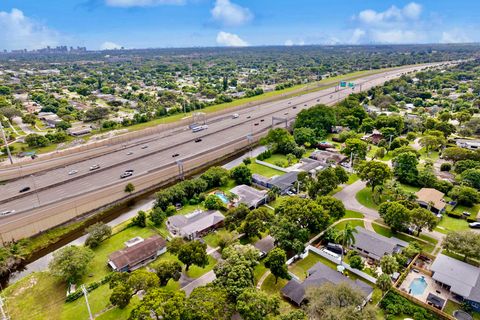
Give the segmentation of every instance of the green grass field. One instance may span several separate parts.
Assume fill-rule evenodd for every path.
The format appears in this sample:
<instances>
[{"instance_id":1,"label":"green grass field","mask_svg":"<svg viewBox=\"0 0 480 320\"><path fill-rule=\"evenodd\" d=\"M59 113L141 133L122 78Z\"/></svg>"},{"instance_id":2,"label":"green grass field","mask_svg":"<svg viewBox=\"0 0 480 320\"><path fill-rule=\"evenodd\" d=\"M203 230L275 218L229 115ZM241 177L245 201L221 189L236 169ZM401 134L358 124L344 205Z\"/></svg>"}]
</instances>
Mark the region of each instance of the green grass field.
<instances>
[{"instance_id":1,"label":"green grass field","mask_svg":"<svg viewBox=\"0 0 480 320\"><path fill-rule=\"evenodd\" d=\"M360 218L360 219L364 218L364 215L361 213L355 211L347 210L346 209L346 213L344 217L342 218Z\"/></svg>"},{"instance_id":2,"label":"green grass field","mask_svg":"<svg viewBox=\"0 0 480 320\"><path fill-rule=\"evenodd\" d=\"M279 175L283 175L285 173L283 172L275 169L259 164L252 162L252 163L248 165L248 166L252 173L255 173L264 176L268 178Z\"/></svg>"},{"instance_id":3,"label":"green grass field","mask_svg":"<svg viewBox=\"0 0 480 320\"><path fill-rule=\"evenodd\" d=\"M377 210L378 206L373 202L371 189L370 187L366 187L358 192L356 195L356 198L359 203L368 208L374 209Z\"/></svg>"},{"instance_id":4,"label":"green grass field","mask_svg":"<svg viewBox=\"0 0 480 320\"><path fill-rule=\"evenodd\" d=\"M335 225L334 228L338 230L342 230L344 229L346 224L348 223L350 226L354 228L358 226L361 227L365 228L365 225L363 220L351 220L347 221L343 221Z\"/></svg>"},{"instance_id":5,"label":"green grass field","mask_svg":"<svg viewBox=\"0 0 480 320\"><path fill-rule=\"evenodd\" d=\"M440 222L435 230L445 234L454 231L468 230L469 229L468 222L464 219L451 217L445 214L444 214Z\"/></svg>"}]
</instances>

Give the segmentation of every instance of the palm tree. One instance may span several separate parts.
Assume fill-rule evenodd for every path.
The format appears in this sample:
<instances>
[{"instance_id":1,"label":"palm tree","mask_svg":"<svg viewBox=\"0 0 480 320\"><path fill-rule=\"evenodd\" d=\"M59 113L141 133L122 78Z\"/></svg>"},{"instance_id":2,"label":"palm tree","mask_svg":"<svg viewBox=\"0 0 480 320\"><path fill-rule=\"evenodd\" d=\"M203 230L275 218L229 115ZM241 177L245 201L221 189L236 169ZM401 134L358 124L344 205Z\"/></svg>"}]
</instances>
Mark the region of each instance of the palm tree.
<instances>
[{"instance_id":1,"label":"palm tree","mask_svg":"<svg viewBox=\"0 0 480 320\"><path fill-rule=\"evenodd\" d=\"M358 232L357 231L354 227L351 226L349 222L347 222L344 227L344 229L339 232L335 240L340 243L342 244L343 248L347 247L349 247L355 243L355 239L354 234ZM342 250L341 260L340 264L342 264L343 258L343 249Z\"/></svg>"}]
</instances>

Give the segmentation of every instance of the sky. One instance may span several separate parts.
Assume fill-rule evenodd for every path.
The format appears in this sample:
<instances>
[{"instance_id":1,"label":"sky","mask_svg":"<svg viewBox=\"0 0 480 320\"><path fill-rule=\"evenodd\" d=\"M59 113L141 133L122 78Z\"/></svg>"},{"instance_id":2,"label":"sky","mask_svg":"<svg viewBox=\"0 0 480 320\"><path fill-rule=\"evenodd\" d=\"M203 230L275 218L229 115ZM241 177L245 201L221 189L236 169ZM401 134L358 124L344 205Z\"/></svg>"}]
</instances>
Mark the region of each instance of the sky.
<instances>
[{"instance_id":1,"label":"sky","mask_svg":"<svg viewBox=\"0 0 480 320\"><path fill-rule=\"evenodd\" d=\"M312 45L333 44L392 44L480 42L480 0L417 0L413 1L365 0L149 0L0 0L0 49L38 49L49 45L86 46L89 50L124 48L208 47L217 46Z\"/></svg>"}]
</instances>

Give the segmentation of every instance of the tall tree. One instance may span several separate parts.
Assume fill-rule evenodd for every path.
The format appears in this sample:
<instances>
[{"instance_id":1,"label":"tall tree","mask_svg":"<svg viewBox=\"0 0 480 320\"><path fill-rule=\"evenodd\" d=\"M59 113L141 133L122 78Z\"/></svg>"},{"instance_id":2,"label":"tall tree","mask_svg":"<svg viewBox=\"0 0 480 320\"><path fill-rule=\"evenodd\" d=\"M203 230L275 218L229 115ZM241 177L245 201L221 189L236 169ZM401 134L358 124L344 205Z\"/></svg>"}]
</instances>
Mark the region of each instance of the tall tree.
<instances>
[{"instance_id":1,"label":"tall tree","mask_svg":"<svg viewBox=\"0 0 480 320\"><path fill-rule=\"evenodd\" d=\"M359 139L355 138L350 138L345 141L345 147L340 151L344 154L348 156L352 156L356 159L363 160L365 159L367 154L368 144L365 142Z\"/></svg>"},{"instance_id":2,"label":"tall tree","mask_svg":"<svg viewBox=\"0 0 480 320\"><path fill-rule=\"evenodd\" d=\"M278 281L278 277L289 280L291 278L288 272L286 261L286 255L285 251L280 248L276 248L269 252L264 262L265 265L271 272L275 277L275 285Z\"/></svg>"},{"instance_id":3,"label":"tall tree","mask_svg":"<svg viewBox=\"0 0 480 320\"><path fill-rule=\"evenodd\" d=\"M158 277L160 281L160 285L163 286L167 285L167 284L170 279L174 279L176 282L180 278L181 274L182 268L179 262L175 261L162 260L151 266L151 267Z\"/></svg>"},{"instance_id":4,"label":"tall tree","mask_svg":"<svg viewBox=\"0 0 480 320\"><path fill-rule=\"evenodd\" d=\"M418 168L417 170L418 161L417 157L414 153L410 152L404 152L395 157L392 162L394 174L400 182L405 183L411 185L415 185L418 178Z\"/></svg>"},{"instance_id":5,"label":"tall tree","mask_svg":"<svg viewBox=\"0 0 480 320\"><path fill-rule=\"evenodd\" d=\"M85 243L85 245L91 248L95 248L96 247L103 241L111 236L112 232L112 228L109 226L101 222L99 222L92 225L86 229L87 233L87 237Z\"/></svg>"},{"instance_id":6,"label":"tall tree","mask_svg":"<svg viewBox=\"0 0 480 320\"><path fill-rule=\"evenodd\" d=\"M411 215L410 217L410 212L406 207L401 204L397 202L385 202L380 205L379 210L379 214L386 224L391 228L393 232L401 231L410 221Z\"/></svg>"},{"instance_id":7,"label":"tall tree","mask_svg":"<svg viewBox=\"0 0 480 320\"><path fill-rule=\"evenodd\" d=\"M379 185L383 185L386 181L392 177L392 173L388 165L382 162L378 161L365 161L360 163L356 166L356 170L358 175L362 181L367 181L367 186L371 187L372 193L375 187Z\"/></svg>"},{"instance_id":8,"label":"tall tree","mask_svg":"<svg viewBox=\"0 0 480 320\"><path fill-rule=\"evenodd\" d=\"M381 258L380 263L380 265L383 273L390 275L391 275L397 271L398 271L399 267L399 265L395 257L391 255L385 255Z\"/></svg>"},{"instance_id":9,"label":"tall tree","mask_svg":"<svg viewBox=\"0 0 480 320\"><path fill-rule=\"evenodd\" d=\"M422 208L416 208L412 210L411 211L410 217L411 216L410 222L416 227L417 231L417 236L419 236L423 229L427 227L427 230L431 231L438 225L439 221L439 219L429 210Z\"/></svg>"},{"instance_id":10,"label":"tall tree","mask_svg":"<svg viewBox=\"0 0 480 320\"><path fill-rule=\"evenodd\" d=\"M235 309L234 305L228 300L228 296L226 290L212 285L204 286L195 288L190 295L186 303L185 314L183 320L230 320Z\"/></svg>"},{"instance_id":11,"label":"tall tree","mask_svg":"<svg viewBox=\"0 0 480 320\"><path fill-rule=\"evenodd\" d=\"M188 271L190 266L193 264L200 267L204 267L209 263L207 252L206 254L207 245L197 240L193 240L195 241L190 241L181 246L178 252L178 257L181 262L185 264L186 268L186 271Z\"/></svg>"},{"instance_id":12,"label":"tall tree","mask_svg":"<svg viewBox=\"0 0 480 320\"><path fill-rule=\"evenodd\" d=\"M271 297L264 292L257 290L253 288L249 288L251 289L244 290L240 295L237 300L236 308L244 320L260 320L267 319L271 316L279 315L279 307L280 303L278 297Z\"/></svg>"},{"instance_id":13,"label":"tall tree","mask_svg":"<svg viewBox=\"0 0 480 320\"><path fill-rule=\"evenodd\" d=\"M357 233L357 230L353 227L351 226L349 222L347 222L344 227L337 235L336 240L337 242L342 244L343 248L348 248L355 243L355 233ZM346 249L342 249L341 262L343 259L343 251Z\"/></svg>"},{"instance_id":14,"label":"tall tree","mask_svg":"<svg viewBox=\"0 0 480 320\"><path fill-rule=\"evenodd\" d=\"M80 280L83 275L87 272L87 267L94 255L92 251L87 247L71 245L63 248L53 253L53 258L49 264L50 272L54 275L62 278L68 283L75 283Z\"/></svg>"},{"instance_id":15,"label":"tall tree","mask_svg":"<svg viewBox=\"0 0 480 320\"><path fill-rule=\"evenodd\" d=\"M447 251L456 253L464 256L464 262L469 258L480 258L480 234L468 230L466 231L457 231L448 233L444 240L443 246Z\"/></svg>"}]
</instances>

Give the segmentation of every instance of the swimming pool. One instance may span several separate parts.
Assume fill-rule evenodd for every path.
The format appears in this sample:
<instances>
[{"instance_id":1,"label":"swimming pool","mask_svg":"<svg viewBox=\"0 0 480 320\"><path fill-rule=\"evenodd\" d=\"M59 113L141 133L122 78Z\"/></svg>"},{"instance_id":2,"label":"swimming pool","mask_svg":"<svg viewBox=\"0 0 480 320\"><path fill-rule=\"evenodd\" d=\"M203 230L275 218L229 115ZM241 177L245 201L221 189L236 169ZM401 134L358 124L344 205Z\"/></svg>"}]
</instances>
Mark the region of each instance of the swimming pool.
<instances>
[{"instance_id":1,"label":"swimming pool","mask_svg":"<svg viewBox=\"0 0 480 320\"><path fill-rule=\"evenodd\" d=\"M425 290L427 286L427 283L423 276L422 277L416 278L412 281L409 287L410 291L408 292L412 295L417 296L422 295Z\"/></svg>"},{"instance_id":2,"label":"swimming pool","mask_svg":"<svg viewBox=\"0 0 480 320\"><path fill-rule=\"evenodd\" d=\"M220 201L221 199L223 203L228 204L230 202L228 198L224 193L219 191L220 192L215 192L215 195L220 198Z\"/></svg>"}]
</instances>

